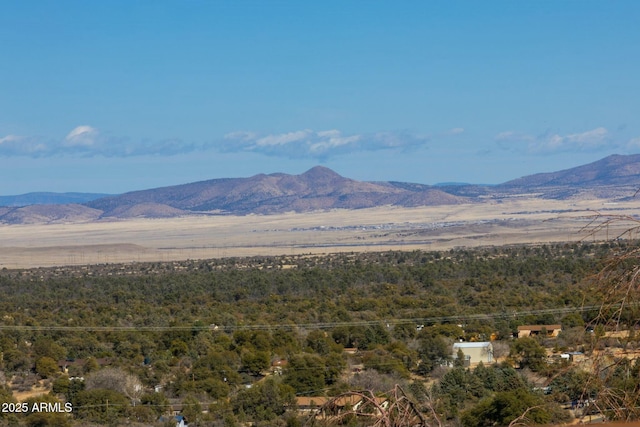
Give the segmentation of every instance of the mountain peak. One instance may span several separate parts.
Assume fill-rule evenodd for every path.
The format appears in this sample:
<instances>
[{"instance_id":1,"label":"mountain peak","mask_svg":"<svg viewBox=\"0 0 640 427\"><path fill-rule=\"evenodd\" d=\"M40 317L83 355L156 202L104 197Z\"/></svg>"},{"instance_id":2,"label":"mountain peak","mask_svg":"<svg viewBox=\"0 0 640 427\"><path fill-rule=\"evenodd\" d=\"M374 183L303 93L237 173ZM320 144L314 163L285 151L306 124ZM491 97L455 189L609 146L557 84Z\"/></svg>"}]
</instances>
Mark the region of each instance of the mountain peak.
<instances>
[{"instance_id":1,"label":"mountain peak","mask_svg":"<svg viewBox=\"0 0 640 427\"><path fill-rule=\"evenodd\" d=\"M307 178L316 179L326 179L331 178L329 179L344 178L329 168L319 165L312 168L305 172L301 175Z\"/></svg>"}]
</instances>

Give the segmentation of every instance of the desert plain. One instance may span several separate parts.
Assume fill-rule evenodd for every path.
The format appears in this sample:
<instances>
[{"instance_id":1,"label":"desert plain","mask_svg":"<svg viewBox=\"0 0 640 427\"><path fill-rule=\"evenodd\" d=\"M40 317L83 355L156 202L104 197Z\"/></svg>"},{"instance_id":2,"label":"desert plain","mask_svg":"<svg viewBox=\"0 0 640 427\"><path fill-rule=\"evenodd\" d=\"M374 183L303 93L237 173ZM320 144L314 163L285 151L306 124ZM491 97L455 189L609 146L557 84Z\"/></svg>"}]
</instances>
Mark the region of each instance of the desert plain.
<instances>
[{"instance_id":1,"label":"desert plain","mask_svg":"<svg viewBox=\"0 0 640 427\"><path fill-rule=\"evenodd\" d=\"M513 197L476 203L408 208L387 206L368 209L239 216L217 215L201 215L162 219L137 218L124 220L105 220L82 223L64 223L0 225L0 267L9 269L71 265L163 261L268 255L324 254L337 252L399 250L444 250L463 247L482 247L560 242L597 241L637 237L632 233L621 234L637 225L635 217L640 212L638 200L615 202L604 200L557 200Z\"/></svg>"}]
</instances>

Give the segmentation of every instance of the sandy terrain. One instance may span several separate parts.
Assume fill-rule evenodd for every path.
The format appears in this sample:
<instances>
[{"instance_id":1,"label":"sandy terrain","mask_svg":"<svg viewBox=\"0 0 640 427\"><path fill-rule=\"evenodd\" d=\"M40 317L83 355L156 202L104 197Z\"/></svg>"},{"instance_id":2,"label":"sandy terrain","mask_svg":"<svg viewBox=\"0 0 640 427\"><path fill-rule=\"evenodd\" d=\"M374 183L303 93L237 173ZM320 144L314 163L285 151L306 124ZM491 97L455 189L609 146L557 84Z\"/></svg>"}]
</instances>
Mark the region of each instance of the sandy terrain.
<instances>
[{"instance_id":1,"label":"sandy terrain","mask_svg":"<svg viewBox=\"0 0 640 427\"><path fill-rule=\"evenodd\" d=\"M584 229L598 213L629 215L640 214L638 202L608 203L601 201L564 201L515 198L503 202L412 208L385 207L350 211L342 210L302 214L231 216L204 216L167 219L136 219L121 221L66 224L0 225L0 267L15 268L62 265L214 258L218 257L338 252L343 251L374 251L396 249L410 250L415 249L430 250L525 243L612 239L631 222L617 223L591 237Z\"/></svg>"}]
</instances>

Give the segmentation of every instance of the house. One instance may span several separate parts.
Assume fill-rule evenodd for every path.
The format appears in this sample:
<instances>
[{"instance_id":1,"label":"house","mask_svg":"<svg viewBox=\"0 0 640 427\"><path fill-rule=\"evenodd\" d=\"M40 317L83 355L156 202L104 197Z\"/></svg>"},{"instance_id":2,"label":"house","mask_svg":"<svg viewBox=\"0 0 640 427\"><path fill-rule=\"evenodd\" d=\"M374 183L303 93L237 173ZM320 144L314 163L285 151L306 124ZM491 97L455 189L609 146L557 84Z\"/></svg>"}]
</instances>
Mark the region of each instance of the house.
<instances>
[{"instance_id":1,"label":"house","mask_svg":"<svg viewBox=\"0 0 640 427\"><path fill-rule=\"evenodd\" d=\"M329 419L335 417L339 417L348 412L353 412L357 415L367 414L368 417L374 414L378 416L382 415L381 411L386 410L390 403L387 397L368 395L356 392L357 393L349 393L333 398L327 398L319 407L320 411L317 416L324 419ZM315 397L310 399L324 399Z\"/></svg>"},{"instance_id":2,"label":"house","mask_svg":"<svg viewBox=\"0 0 640 427\"><path fill-rule=\"evenodd\" d=\"M288 365L288 361L283 359L275 359L271 364L271 371L273 375L282 375L283 373L283 369Z\"/></svg>"},{"instance_id":3,"label":"house","mask_svg":"<svg viewBox=\"0 0 640 427\"><path fill-rule=\"evenodd\" d=\"M159 421L163 422L172 421L176 422L176 427L188 427L188 425L185 417L181 415L174 415L176 416L166 417L164 416L160 417Z\"/></svg>"},{"instance_id":4,"label":"house","mask_svg":"<svg viewBox=\"0 0 640 427\"><path fill-rule=\"evenodd\" d=\"M543 334L548 337L557 337L562 330L562 326L558 324L554 324L550 325L526 325L518 326L518 338L528 337L535 336Z\"/></svg>"},{"instance_id":5,"label":"house","mask_svg":"<svg viewBox=\"0 0 640 427\"><path fill-rule=\"evenodd\" d=\"M586 359L584 353L576 351L572 351L574 352L570 352L562 353L560 356L561 358L569 361L570 362L582 362Z\"/></svg>"},{"instance_id":6,"label":"house","mask_svg":"<svg viewBox=\"0 0 640 427\"><path fill-rule=\"evenodd\" d=\"M168 398L171 416L180 416L181 412L182 412L183 408L182 400L180 399L170 398L169 400Z\"/></svg>"},{"instance_id":7,"label":"house","mask_svg":"<svg viewBox=\"0 0 640 427\"><path fill-rule=\"evenodd\" d=\"M304 413L308 413L318 409L318 408L326 403L330 399L326 397L318 397L300 396L296 397L296 401L297 407L299 412Z\"/></svg>"},{"instance_id":8,"label":"house","mask_svg":"<svg viewBox=\"0 0 640 427\"><path fill-rule=\"evenodd\" d=\"M89 359L64 359L57 362L58 367L60 368L61 372L68 374L76 374L83 371L86 367L89 362ZM103 367L108 366L113 364L114 360L113 358L96 358L93 359L98 366Z\"/></svg>"},{"instance_id":9,"label":"house","mask_svg":"<svg viewBox=\"0 0 640 427\"><path fill-rule=\"evenodd\" d=\"M459 342L453 344L453 357L457 359L458 351L461 350L465 358L465 366L476 364L481 362L486 363L493 363L493 347L491 342Z\"/></svg>"},{"instance_id":10,"label":"house","mask_svg":"<svg viewBox=\"0 0 640 427\"><path fill-rule=\"evenodd\" d=\"M332 410L339 413L347 409L351 410L355 410L367 402L366 398L358 394L348 394L334 398L319 396L300 396L296 397L296 404L299 412L310 412L319 408L324 405L329 404ZM382 408L386 408L388 404L388 399L385 397L374 397L373 401Z\"/></svg>"},{"instance_id":11,"label":"house","mask_svg":"<svg viewBox=\"0 0 640 427\"><path fill-rule=\"evenodd\" d=\"M358 353L358 349L354 347L348 347L343 349L343 352L348 355L354 355Z\"/></svg>"}]
</instances>

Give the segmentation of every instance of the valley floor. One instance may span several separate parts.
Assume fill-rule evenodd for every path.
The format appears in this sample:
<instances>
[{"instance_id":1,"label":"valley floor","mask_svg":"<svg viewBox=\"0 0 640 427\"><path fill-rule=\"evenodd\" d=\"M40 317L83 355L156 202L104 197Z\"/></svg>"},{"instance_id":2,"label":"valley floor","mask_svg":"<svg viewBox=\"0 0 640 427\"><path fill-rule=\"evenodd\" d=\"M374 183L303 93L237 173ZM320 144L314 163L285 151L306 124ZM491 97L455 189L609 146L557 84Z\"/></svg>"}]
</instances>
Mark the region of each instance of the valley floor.
<instances>
[{"instance_id":1,"label":"valley floor","mask_svg":"<svg viewBox=\"0 0 640 427\"><path fill-rule=\"evenodd\" d=\"M411 208L386 207L358 210L338 210L300 214L257 215L239 216L206 215L166 219L138 219L81 223L64 223L21 225L0 225L0 268L24 268L45 266L219 258L237 256L318 254L339 252L393 250L443 250L453 248L535 243L570 242L612 239L632 225L640 211L637 201L614 203L601 200L585 200L561 201L532 198L512 198L498 202ZM612 217L626 218L594 232L594 226Z\"/></svg>"}]
</instances>

